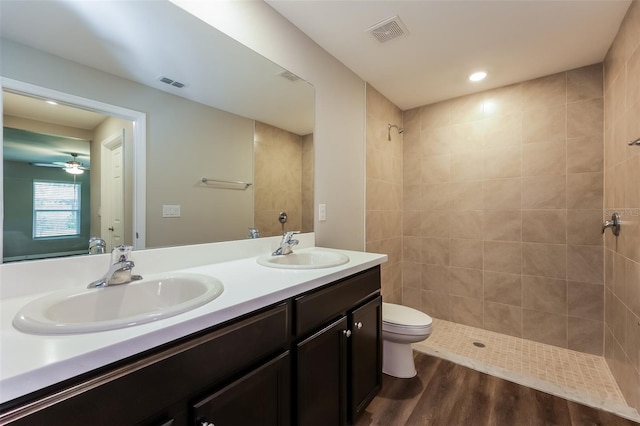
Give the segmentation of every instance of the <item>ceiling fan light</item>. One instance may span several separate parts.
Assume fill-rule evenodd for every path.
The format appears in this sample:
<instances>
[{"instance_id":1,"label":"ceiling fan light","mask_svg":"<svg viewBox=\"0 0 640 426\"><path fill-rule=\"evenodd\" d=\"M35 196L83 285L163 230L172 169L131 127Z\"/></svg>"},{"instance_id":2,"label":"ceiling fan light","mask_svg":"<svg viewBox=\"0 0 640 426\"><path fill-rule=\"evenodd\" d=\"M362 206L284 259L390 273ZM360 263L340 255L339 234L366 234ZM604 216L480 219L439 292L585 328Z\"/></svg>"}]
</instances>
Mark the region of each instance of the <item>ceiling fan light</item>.
<instances>
[{"instance_id":1,"label":"ceiling fan light","mask_svg":"<svg viewBox=\"0 0 640 426\"><path fill-rule=\"evenodd\" d=\"M71 165L73 166L65 167L65 171L68 173L75 175L79 175L84 173L84 170L80 169L77 165Z\"/></svg>"}]
</instances>

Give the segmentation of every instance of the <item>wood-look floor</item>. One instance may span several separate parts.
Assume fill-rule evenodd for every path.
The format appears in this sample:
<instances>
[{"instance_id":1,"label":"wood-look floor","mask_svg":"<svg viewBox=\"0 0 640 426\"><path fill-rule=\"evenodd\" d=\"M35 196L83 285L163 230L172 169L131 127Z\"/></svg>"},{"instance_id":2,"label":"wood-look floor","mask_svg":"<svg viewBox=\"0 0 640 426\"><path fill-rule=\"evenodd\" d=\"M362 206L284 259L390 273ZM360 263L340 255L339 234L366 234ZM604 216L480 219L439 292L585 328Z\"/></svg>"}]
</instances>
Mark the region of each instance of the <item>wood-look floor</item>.
<instances>
[{"instance_id":1,"label":"wood-look floor","mask_svg":"<svg viewBox=\"0 0 640 426\"><path fill-rule=\"evenodd\" d=\"M399 379L384 375L382 390L358 420L357 426L376 425L392 426L401 425L471 426L494 425L498 426L543 425L593 425L614 426L639 424L609 413L579 404L473 370L436 357L415 353L417 376L411 379Z\"/></svg>"}]
</instances>

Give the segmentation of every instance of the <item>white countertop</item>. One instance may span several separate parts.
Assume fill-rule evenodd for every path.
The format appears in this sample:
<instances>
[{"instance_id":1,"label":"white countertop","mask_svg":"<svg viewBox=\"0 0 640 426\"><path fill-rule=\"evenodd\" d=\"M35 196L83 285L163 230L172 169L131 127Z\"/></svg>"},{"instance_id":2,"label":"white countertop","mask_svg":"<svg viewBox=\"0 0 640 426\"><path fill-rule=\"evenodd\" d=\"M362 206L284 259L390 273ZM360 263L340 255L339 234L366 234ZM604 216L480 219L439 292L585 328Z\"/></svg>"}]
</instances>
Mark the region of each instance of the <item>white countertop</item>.
<instances>
[{"instance_id":1,"label":"white countertop","mask_svg":"<svg viewBox=\"0 0 640 426\"><path fill-rule=\"evenodd\" d=\"M334 250L349 255L350 262L334 268L303 270L287 270L270 268L259 265L255 256L177 270L208 275L221 279L224 285L224 292L219 297L203 306L182 314L154 322L122 329L84 334L47 336L26 334L18 331L12 326L12 320L18 310L28 302L45 294L41 292L6 298L0 301L0 403L6 402L59 382L218 324L380 264L387 260L387 255L340 250Z\"/></svg>"}]
</instances>

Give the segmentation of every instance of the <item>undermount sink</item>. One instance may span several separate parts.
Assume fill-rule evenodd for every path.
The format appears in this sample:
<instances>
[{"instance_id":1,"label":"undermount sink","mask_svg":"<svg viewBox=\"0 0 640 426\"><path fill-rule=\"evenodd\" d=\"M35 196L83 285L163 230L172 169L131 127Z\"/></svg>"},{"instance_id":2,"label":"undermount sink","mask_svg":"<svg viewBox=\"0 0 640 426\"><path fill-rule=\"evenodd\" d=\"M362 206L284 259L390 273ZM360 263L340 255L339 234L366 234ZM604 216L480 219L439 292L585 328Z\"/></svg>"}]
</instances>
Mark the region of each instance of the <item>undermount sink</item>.
<instances>
[{"instance_id":1,"label":"undermount sink","mask_svg":"<svg viewBox=\"0 0 640 426\"><path fill-rule=\"evenodd\" d=\"M349 257L341 253L327 250L312 249L314 250L296 252L286 255L265 255L258 258L257 261L260 265L273 268L288 269L315 269L328 268L342 265L349 262Z\"/></svg>"},{"instance_id":2,"label":"undermount sink","mask_svg":"<svg viewBox=\"0 0 640 426\"><path fill-rule=\"evenodd\" d=\"M180 314L206 304L219 296L224 290L222 282L215 278L204 275L185 273L167 273L127 284L91 289L70 289L56 292L32 301L21 308L14 318L13 325L20 331L37 334L61 334L84 333L124 328L146 323Z\"/></svg>"}]
</instances>

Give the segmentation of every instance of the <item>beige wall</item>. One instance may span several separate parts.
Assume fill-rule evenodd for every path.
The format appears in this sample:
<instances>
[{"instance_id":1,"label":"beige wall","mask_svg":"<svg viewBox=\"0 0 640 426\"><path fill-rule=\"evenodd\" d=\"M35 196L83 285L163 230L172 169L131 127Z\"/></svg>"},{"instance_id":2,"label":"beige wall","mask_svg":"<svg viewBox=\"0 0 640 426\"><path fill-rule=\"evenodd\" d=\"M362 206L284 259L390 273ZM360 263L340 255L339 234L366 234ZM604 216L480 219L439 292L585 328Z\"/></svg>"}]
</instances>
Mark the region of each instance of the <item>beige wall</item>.
<instances>
[{"instance_id":1,"label":"beige wall","mask_svg":"<svg viewBox=\"0 0 640 426\"><path fill-rule=\"evenodd\" d=\"M313 232L314 228L314 175L315 171L314 160L314 147L313 134L309 134L302 137L302 180L301 184L302 212L302 223L301 232Z\"/></svg>"},{"instance_id":2,"label":"beige wall","mask_svg":"<svg viewBox=\"0 0 640 426\"><path fill-rule=\"evenodd\" d=\"M317 246L359 250L365 250L364 224L365 220L365 84L360 78L335 58L330 55L266 3L261 1L213 2L196 2L180 0L172 1L233 38L311 83L315 88L315 127L314 131L315 165L315 206L322 203L327 205L327 221L319 222L316 214L314 228Z\"/></svg>"},{"instance_id":3,"label":"beige wall","mask_svg":"<svg viewBox=\"0 0 640 426\"><path fill-rule=\"evenodd\" d=\"M281 235L283 231L308 231L303 228L303 186L309 188L309 184L303 184L304 178L310 175L308 170L304 174L305 168L303 164L304 159L309 160L309 156L304 156L303 137L279 128L256 121L254 139L254 225L260 232L261 237ZM284 226L278 220L280 212L286 212L288 218ZM305 163L307 168L313 164Z\"/></svg>"},{"instance_id":4,"label":"beige wall","mask_svg":"<svg viewBox=\"0 0 640 426\"><path fill-rule=\"evenodd\" d=\"M156 247L242 239L247 236L247 228L253 224L253 189L242 191L216 188L200 184L200 179L204 177L237 181L253 181L253 120L200 104L29 48L3 39L0 75L6 77L91 99L147 113L147 212L146 221L147 247ZM180 218L162 218L162 204L178 204L182 206Z\"/></svg>"},{"instance_id":5,"label":"beige wall","mask_svg":"<svg viewBox=\"0 0 640 426\"><path fill-rule=\"evenodd\" d=\"M401 303L402 275L401 265L402 255L402 203L403 161L402 157L403 135L392 129L391 141L388 140L388 124L395 124L402 127L402 111L371 86L367 84L366 99L367 110L366 133L366 248L368 252L384 253L388 255L388 262L382 265L382 296L386 302Z\"/></svg>"},{"instance_id":6,"label":"beige wall","mask_svg":"<svg viewBox=\"0 0 640 426\"><path fill-rule=\"evenodd\" d=\"M583 68L407 111L404 115L403 302L436 317L557 346L601 355L603 351L603 250L600 230L603 192L602 153L603 105L601 64Z\"/></svg>"},{"instance_id":7,"label":"beige wall","mask_svg":"<svg viewBox=\"0 0 640 426\"><path fill-rule=\"evenodd\" d=\"M629 405L640 410L640 146L628 146L627 142L640 138L640 1L634 0L605 59L605 145L604 154L605 176L604 219L608 219L613 211L619 212L623 222L620 235L616 238L607 230L605 240L605 357Z\"/></svg>"}]
</instances>

